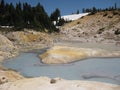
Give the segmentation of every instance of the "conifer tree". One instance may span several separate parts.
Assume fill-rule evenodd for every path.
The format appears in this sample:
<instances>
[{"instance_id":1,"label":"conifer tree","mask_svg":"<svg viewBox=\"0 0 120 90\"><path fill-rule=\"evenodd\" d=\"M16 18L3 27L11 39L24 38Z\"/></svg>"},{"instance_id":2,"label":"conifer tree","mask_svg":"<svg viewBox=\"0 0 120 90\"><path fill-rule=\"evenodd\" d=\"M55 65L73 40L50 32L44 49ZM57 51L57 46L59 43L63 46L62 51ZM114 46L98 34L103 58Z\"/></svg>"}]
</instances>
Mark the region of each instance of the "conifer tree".
<instances>
[{"instance_id":1,"label":"conifer tree","mask_svg":"<svg viewBox=\"0 0 120 90\"><path fill-rule=\"evenodd\" d=\"M5 23L4 20L5 9L5 5L4 0L1 0L0 5L0 24L3 25Z\"/></svg>"},{"instance_id":2,"label":"conifer tree","mask_svg":"<svg viewBox=\"0 0 120 90\"><path fill-rule=\"evenodd\" d=\"M0 5L0 13L3 15L5 12L5 4L4 0L1 0Z\"/></svg>"},{"instance_id":3,"label":"conifer tree","mask_svg":"<svg viewBox=\"0 0 120 90\"><path fill-rule=\"evenodd\" d=\"M14 26L16 19L14 16L15 16L15 9L12 3L10 3L9 8L9 22L11 26Z\"/></svg>"},{"instance_id":4,"label":"conifer tree","mask_svg":"<svg viewBox=\"0 0 120 90\"><path fill-rule=\"evenodd\" d=\"M115 11L117 8L117 4L115 2Z\"/></svg>"},{"instance_id":5,"label":"conifer tree","mask_svg":"<svg viewBox=\"0 0 120 90\"><path fill-rule=\"evenodd\" d=\"M77 14L79 14L80 13L78 9L76 13Z\"/></svg>"},{"instance_id":6,"label":"conifer tree","mask_svg":"<svg viewBox=\"0 0 120 90\"><path fill-rule=\"evenodd\" d=\"M58 18L59 17L61 17L60 12L60 11L57 7L56 10L52 13L50 17L51 19L51 21L56 21L57 24Z\"/></svg>"},{"instance_id":7,"label":"conifer tree","mask_svg":"<svg viewBox=\"0 0 120 90\"><path fill-rule=\"evenodd\" d=\"M82 11L82 13L85 13L85 8L83 8Z\"/></svg>"},{"instance_id":8,"label":"conifer tree","mask_svg":"<svg viewBox=\"0 0 120 90\"><path fill-rule=\"evenodd\" d=\"M17 26L21 27L25 24L24 23L22 15L22 10L21 3L20 2L16 4L15 15L14 17L16 18L15 22L15 26Z\"/></svg>"}]
</instances>

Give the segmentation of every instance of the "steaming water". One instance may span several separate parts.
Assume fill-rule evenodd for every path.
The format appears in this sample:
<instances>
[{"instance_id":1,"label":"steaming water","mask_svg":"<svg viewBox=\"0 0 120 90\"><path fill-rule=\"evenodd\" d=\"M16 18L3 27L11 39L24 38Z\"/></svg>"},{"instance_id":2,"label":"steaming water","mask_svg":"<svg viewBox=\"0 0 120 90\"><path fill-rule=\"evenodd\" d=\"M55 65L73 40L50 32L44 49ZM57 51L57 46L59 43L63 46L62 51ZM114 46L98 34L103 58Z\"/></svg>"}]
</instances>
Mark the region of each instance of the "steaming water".
<instances>
[{"instance_id":1,"label":"steaming water","mask_svg":"<svg viewBox=\"0 0 120 90\"><path fill-rule=\"evenodd\" d=\"M59 77L66 79L75 80L87 80L96 81L105 82L109 83L120 84L120 58L92 58L80 61L67 64L53 65L49 65L41 63L40 59L36 56L41 53L43 52L41 51L37 52L23 53L21 53L18 57L7 60L4 62L3 63L4 66L9 68L12 69L16 70L22 74L23 76L30 77L47 76L52 78Z\"/></svg>"}]
</instances>

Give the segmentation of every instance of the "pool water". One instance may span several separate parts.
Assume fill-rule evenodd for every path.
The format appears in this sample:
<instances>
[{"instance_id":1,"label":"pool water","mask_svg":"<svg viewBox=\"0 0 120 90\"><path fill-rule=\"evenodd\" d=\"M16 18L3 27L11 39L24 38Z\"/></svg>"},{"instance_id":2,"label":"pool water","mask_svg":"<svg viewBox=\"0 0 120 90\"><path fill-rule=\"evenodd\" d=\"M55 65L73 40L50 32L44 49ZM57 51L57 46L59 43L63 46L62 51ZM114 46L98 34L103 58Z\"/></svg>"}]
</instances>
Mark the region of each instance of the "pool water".
<instances>
[{"instance_id":1,"label":"pool water","mask_svg":"<svg viewBox=\"0 0 120 90\"><path fill-rule=\"evenodd\" d=\"M87 80L96 81L105 82L109 83L120 84L120 58L94 58L86 59L81 61L65 64L52 65L44 64L41 61L38 57L38 54L42 53L42 51L36 52L22 53L17 57L7 60L4 61L3 64L5 67L16 70L17 71L21 74L26 77L33 77L46 76L52 78L60 77L65 79L74 80Z\"/></svg>"}]
</instances>

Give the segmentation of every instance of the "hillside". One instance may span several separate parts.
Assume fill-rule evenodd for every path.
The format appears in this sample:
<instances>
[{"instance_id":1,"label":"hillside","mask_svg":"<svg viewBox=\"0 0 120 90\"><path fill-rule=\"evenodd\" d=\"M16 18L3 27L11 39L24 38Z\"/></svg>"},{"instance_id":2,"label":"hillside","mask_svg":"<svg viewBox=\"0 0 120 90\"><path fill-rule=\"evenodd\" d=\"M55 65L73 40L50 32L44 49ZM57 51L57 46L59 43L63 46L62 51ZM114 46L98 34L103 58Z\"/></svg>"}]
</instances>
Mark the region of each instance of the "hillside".
<instances>
[{"instance_id":1,"label":"hillside","mask_svg":"<svg viewBox=\"0 0 120 90\"><path fill-rule=\"evenodd\" d=\"M61 35L61 39L64 40L69 40L85 42L92 42L109 43L113 43L117 45L119 45L120 43L120 11L116 10L117 11L109 11L99 12L92 15L90 15L90 14L79 19L72 22L66 24L62 27L59 29L61 29L60 33Z\"/></svg>"}]
</instances>

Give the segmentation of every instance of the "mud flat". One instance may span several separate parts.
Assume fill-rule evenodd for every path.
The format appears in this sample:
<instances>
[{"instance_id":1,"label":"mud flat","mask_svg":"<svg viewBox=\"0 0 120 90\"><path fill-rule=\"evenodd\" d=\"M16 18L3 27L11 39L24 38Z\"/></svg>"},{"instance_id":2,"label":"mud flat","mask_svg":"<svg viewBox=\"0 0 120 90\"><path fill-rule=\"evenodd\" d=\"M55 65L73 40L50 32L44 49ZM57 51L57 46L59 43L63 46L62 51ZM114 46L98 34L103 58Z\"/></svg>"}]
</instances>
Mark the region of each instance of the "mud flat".
<instances>
[{"instance_id":1,"label":"mud flat","mask_svg":"<svg viewBox=\"0 0 120 90\"><path fill-rule=\"evenodd\" d=\"M56 64L67 63L75 61L82 60L86 58L97 57L120 57L120 51L110 51L97 48L82 48L66 46L55 46L49 49L44 53L40 55L39 55L42 60L42 62L49 64Z\"/></svg>"}]
</instances>

